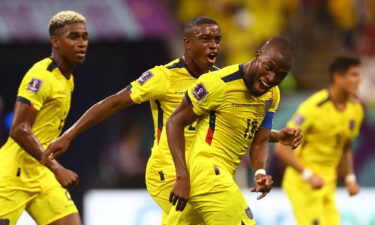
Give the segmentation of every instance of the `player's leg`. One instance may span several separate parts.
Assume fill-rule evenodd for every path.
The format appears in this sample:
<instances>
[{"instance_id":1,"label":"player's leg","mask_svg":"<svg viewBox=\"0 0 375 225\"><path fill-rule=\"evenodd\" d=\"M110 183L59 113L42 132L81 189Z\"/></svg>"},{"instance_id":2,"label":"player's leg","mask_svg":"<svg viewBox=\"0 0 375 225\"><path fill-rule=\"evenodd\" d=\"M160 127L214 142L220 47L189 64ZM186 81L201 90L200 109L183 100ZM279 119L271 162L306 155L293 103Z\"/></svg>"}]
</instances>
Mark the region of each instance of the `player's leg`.
<instances>
[{"instance_id":1,"label":"player's leg","mask_svg":"<svg viewBox=\"0 0 375 225\"><path fill-rule=\"evenodd\" d=\"M188 203L183 212L179 212L175 211L173 205L169 202L169 198L171 191L172 187L167 187L162 190L156 195L152 196L152 197L162 210L162 225L171 225L175 224L182 225L197 225L201 224L202 220L198 213L196 213Z\"/></svg>"},{"instance_id":2,"label":"player's leg","mask_svg":"<svg viewBox=\"0 0 375 225\"><path fill-rule=\"evenodd\" d=\"M322 223L318 225L338 225L340 224L339 220L340 218L339 213L337 209L335 198L336 192L335 193L336 186L334 185L330 185L326 190L324 199L323 203L323 207L322 214L323 214L322 219Z\"/></svg>"},{"instance_id":3,"label":"player's leg","mask_svg":"<svg viewBox=\"0 0 375 225\"><path fill-rule=\"evenodd\" d=\"M297 225L321 225L322 212L323 204L323 196L321 190L312 190L307 184L302 186L294 183L292 185L284 186L283 187L292 206Z\"/></svg>"},{"instance_id":4,"label":"player's leg","mask_svg":"<svg viewBox=\"0 0 375 225\"><path fill-rule=\"evenodd\" d=\"M32 200L36 195L35 193L12 189L5 187L0 187L0 225L15 225L25 208L28 201Z\"/></svg>"},{"instance_id":5,"label":"player's leg","mask_svg":"<svg viewBox=\"0 0 375 225\"><path fill-rule=\"evenodd\" d=\"M191 204L194 209L200 214L203 219L205 224L210 225L227 225L229 224L238 225L242 224L247 225L254 225L255 221L252 213L243 195L237 185L233 181L233 185L229 186L216 186L208 193L195 196L191 199Z\"/></svg>"},{"instance_id":6,"label":"player's leg","mask_svg":"<svg viewBox=\"0 0 375 225\"><path fill-rule=\"evenodd\" d=\"M26 210L35 221L40 225L45 225L49 224L56 225L82 225L81 220L77 209L67 190L58 185L57 185L52 188L41 193L34 199L27 204Z\"/></svg>"}]
</instances>

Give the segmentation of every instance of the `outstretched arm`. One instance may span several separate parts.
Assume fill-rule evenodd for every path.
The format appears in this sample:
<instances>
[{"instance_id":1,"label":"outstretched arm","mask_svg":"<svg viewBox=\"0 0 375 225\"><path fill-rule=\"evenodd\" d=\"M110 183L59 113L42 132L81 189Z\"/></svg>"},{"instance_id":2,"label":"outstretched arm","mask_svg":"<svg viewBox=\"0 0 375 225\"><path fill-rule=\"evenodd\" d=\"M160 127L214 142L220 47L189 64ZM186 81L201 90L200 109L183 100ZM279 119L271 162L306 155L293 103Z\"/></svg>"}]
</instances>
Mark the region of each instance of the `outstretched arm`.
<instances>
[{"instance_id":1,"label":"outstretched arm","mask_svg":"<svg viewBox=\"0 0 375 225\"><path fill-rule=\"evenodd\" d=\"M273 181L271 176L266 174L266 170L265 172L268 156L268 143L269 139L270 129L264 128L260 128L256 133L250 148L250 160L252 169L255 171L255 175L254 180L256 186L250 190L253 192L262 192L262 194L257 198L258 200L262 198L268 194L272 188Z\"/></svg>"},{"instance_id":2,"label":"outstretched arm","mask_svg":"<svg viewBox=\"0 0 375 225\"><path fill-rule=\"evenodd\" d=\"M324 184L324 181L318 176L314 174L313 173L310 169L304 167L294 153L290 146L287 146L280 143L275 144L275 151L276 156L280 158L286 165L290 166L300 173L302 177L302 179L310 183L310 184L313 189L317 189L321 188Z\"/></svg>"},{"instance_id":3,"label":"outstretched arm","mask_svg":"<svg viewBox=\"0 0 375 225\"><path fill-rule=\"evenodd\" d=\"M166 129L167 129L168 142L169 146L174 162L176 170L176 183L175 183L170 196L170 201L174 205L176 205L176 211L182 211L185 207L189 197L190 185L190 179L186 164L185 157L185 143L184 128L196 120L198 116L194 113L192 108L184 99L182 102L173 113L168 120Z\"/></svg>"},{"instance_id":4,"label":"outstretched arm","mask_svg":"<svg viewBox=\"0 0 375 225\"><path fill-rule=\"evenodd\" d=\"M62 136L51 143L43 154L42 162L44 163L49 156L52 160L57 157L67 150L69 146L71 141L82 132L94 125L105 119L124 108L131 106L135 102L129 97L131 96L126 88L115 94L110 96L94 105L83 114L77 122L66 131L64 133Z\"/></svg>"},{"instance_id":5,"label":"outstretched arm","mask_svg":"<svg viewBox=\"0 0 375 225\"><path fill-rule=\"evenodd\" d=\"M10 133L10 137L15 141L29 154L34 157L38 161L40 161L44 150L38 139L37 139L32 131L32 126L39 112L30 104L25 103L18 100L15 105L15 110L14 117L11 128ZM54 174L56 178L60 183L64 187L69 187L76 184L78 181L78 175L72 171L68 170L63 167L55 160L46 159L45 166L51 170Z\"/></svg>"}]
</instances>

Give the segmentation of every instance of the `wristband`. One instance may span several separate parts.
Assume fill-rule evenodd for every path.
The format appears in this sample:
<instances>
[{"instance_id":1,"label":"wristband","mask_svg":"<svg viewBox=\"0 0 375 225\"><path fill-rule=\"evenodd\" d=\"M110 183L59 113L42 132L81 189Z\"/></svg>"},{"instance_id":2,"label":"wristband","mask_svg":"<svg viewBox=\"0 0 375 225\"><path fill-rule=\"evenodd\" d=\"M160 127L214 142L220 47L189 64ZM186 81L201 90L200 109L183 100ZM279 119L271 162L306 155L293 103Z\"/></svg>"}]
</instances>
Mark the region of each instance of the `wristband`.
<instances>
[{"instance_id":1,"label":"wristband","mask_svg":"<svg viewBox=\"0 0 375 225\"><path fill-rule=\"evenodd\" d=\"M346 183L355 183L356 181L356 177L354 173L349 173L351 174L346 175L345 180Z\"/></svg>"},{"instance_id":2,"label":"wristband","mask_svg":"<svg viewBox=\"0 0 375 225\"><path fill-rule=\"evenodd\" d=\"M304 169L301 175L301 176L304 181L308 181L313 175L313 172L309 169Z\"/></svg>"},{"instance_id":3,"label":"wristband","mask_svg":"<svg viewBox=\"0 0 375 225\"><path fill-rule=\"evenodd\" d=\"M256 177L259 173L260 174L266 175L266 170L264 169L258 169L255 173L254 177L255 175Z\"/></svg>"}]
</instances>

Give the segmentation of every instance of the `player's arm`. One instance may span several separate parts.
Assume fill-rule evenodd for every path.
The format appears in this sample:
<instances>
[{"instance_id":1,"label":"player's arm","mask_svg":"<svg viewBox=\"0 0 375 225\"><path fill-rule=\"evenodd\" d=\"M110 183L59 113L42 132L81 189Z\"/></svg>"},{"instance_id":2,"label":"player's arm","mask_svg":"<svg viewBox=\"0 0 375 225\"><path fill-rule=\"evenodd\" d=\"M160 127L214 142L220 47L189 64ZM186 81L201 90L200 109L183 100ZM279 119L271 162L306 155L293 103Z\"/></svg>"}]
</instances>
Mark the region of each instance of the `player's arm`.
<instances>
[{"instance_id":1,"label":"player's arm","mask_svg":"<svg viewBox=\"0 0 375 225\"><path fill-rule=\"evenodd\" d=\"M262 198L268 194L272 188L273 181L271 176L266 174L266 165L268 157L268 146L270 131L270 129L260 128L255 134L254 138L249 151L250 157L251 168L255 171L254 181L256 186L250 190L253 192L262 192L262 194L257 198L258 200Z\"/></svg>"},{"instance_id":2,"label":"player's arm","mask_svg":"<svg viewBox=\"0 0 375 225\"><path fill-rule=\"evenodd\" d=\"M39 141L35 136L32 131L32 126L37 116L39 111L34 108L31 104L27 102L17 101L15 105L14 117L11 128L10 133L10 137L21 147L38 161L42 159L43 147ZM55 174L55 176L63 187L68 187L76 184L78 180L78 175L72 171L68 170L63 167L55 160L46 159L45 165Z\"/></svg>"},{"instance_id":3,"label":"player's arm","mask_svg":"<svg viewBox=\"0 0 375 225\"><path fill-rule=\"evenodd\" d=\"M353 196L359 193L360 189L360 187L356 180L356 177L354 171L353 163L353 159L351 145L351 141L348 141L345 145L341 161L339 165L339 169L345 176L345 184L348 192L350 196Z\"/></svg>"},{"instance_id":4,"label":"player's arm","mask_svg":"<svg viewBox=\"0 0 375 225\"><path fill-rule=\"evenodd\" d=\"M127 89L126 88L115 94L110 96L99 102L94 105L83 114L76 123L63 133L63 135L51 143L43 154L42 162L44 163L48 156L52 159L56 158L67 150L72 140L81 133L96 124L112 115L121 110L134 104Z\"/></svg>"},{"instance_id":5,"label":"player's arm","mask_svg":"<svg viewBox=\"0 0 375 225\"><path fill-rule=\"evenodd\" d=\"M190 179L186 164L185 155L185 143L184 128L196 120L198 116L194 112L191 106L186 101L184 98L181 104L180 104L170 117L167 122L166 131L167 131L168 141L169 146L174 162L176 170L176 182L173 187L170 197L170 201L174 205L176 205L176 211L182 211L185 207L189 197L190 185Z\"/></svg>"},{"instance_id":6,"label":"player's arm","mask_svg":"<svg viewBox=\"0 0 375 225\"><path fill-rule=\"evenodd\" d=\"M321 188L324 184L324 181L320 177L316 175L309 169L303 166L299 160L294 153L291 147L289 146L284 145L278 142L275 146L274 152L278 158L279 158L288 166L290 166L300 173L302 177L302 179L310 183L310 184L313 189L317 189Z\"/></svg>"},{"instance_id":7,"label":"player's arm","mask_svg":"<svg viewBox=\"0 0 375 225\"><path fill-rule=\"evenodd\" d=\"M284 128L280 130L274 130L272 129L270 133L269 142L279 142L285 145L292 146L293 149L297 148L301 143L303 138L301 131L301 129L297 128Z\"/></svg>"}]
</instances>

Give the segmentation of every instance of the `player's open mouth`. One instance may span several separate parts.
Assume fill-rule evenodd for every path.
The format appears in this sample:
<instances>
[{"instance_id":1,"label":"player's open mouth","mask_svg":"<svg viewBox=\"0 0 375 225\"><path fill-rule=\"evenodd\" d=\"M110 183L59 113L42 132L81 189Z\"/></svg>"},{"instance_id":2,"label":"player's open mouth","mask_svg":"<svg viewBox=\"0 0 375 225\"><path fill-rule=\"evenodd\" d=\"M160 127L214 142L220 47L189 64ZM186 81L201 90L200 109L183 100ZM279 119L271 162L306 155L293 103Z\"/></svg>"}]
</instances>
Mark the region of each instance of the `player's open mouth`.
<instances>
[{"instance_id":1,"label":"player's open mouth","mask_svg":"<svg viewBox=\"0 0 375 225\"><path fill-rule=\"evenodd\" d=\"M86 52L76 52L75 54L79 57L83 58L84 56L85 58Z\"/></svg>"},{"instance_id":2,"label":"player's open mouth","mask_svg":"<svg viewBox=\"0 0 375 225\"><path fill-rule=\"evenodd\" d=\"M271 89L271 85L268 84L264 81L260 79L258 81L258 85L261 91L264 92L268 90L270 87Z\"/></svg>"},{"instance_id":3,"label":"player's open mouth","mask_svg":"<svg viewBox=\"0 0 375 225\"><path fill-rule=\"evenodd\" d=\"M210 53L210 55L209 53L207 57L209 62L213 64L215 64L216 60L216 54L214 53Z\"/></svg>"}]
</instances>

